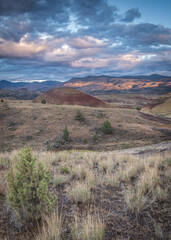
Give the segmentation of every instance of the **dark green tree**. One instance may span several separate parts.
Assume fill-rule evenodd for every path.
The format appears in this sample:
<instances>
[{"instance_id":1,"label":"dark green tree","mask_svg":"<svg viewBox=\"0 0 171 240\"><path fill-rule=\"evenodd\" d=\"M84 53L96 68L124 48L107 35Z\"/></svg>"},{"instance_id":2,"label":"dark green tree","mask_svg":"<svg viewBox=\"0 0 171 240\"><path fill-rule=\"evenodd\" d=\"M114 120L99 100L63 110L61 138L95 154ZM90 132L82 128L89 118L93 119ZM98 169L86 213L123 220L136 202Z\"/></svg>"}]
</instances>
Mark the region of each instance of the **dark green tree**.
<instances>
[{"instance_id":1,"label":"dark green tree","mask_svg":"<svg viewBox=\"0 0 171 240\"><path fill-rule=\"evenodd\" d=\"M92 138L93 140L93 142L97 142L98 140L98 138L96 134L94 134Z\"/></svg>"},{"instance_id":2,"label":"dark green tree","mask_svg":"<svg viewBox=\"0 0 171 240\"><path fill-rule=\"evenodd\" d=\"M46 100L44 99L42 99L41 103L44 104L46 104Z\"/></svg>"},{"instance_id":3,"label":"dark green tree","mask_svg":"<svg viewBox=\"0 0 171 240\"><path fill-rule=\"evenodd\" d=\"M69 139L69 132L66 126L65 127L65 128L63 132L63 136L62 137L65 142L67 142Z\"/></svg>"},{"instance_id":4,"label":"dark green tree","mask_svg":"<svg viewBox=\"0 0 171 240\"><path fill-rule=\"evenodd\" d=\"M74 118L76 120L81 122L85 121L85 117L84 116L80 110L77 110L76 114Z\"/></svg>"},{"instance_id":5,"label":"dark green tree","mask_svg":"<svg viewBox=\"0 0 171 240\"><path fill-rule=\"evenodd\" d=\"M113 127L112 127L110 122L107 120L102 124L101 131L105 134L112 134L113 132Z\"/></svg>"}]
</instances>

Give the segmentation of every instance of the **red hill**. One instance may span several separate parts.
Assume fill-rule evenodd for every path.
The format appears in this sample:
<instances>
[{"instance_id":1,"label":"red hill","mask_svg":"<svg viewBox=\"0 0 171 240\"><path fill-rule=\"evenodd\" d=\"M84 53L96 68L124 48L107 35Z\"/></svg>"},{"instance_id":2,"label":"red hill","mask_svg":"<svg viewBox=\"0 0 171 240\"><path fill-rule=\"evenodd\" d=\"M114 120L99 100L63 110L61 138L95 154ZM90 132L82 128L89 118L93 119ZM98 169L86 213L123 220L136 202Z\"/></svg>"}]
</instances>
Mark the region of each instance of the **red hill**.
<instances>
[{"instance_id":1,"label":"red hill","mask_svg":"<svg viewBox=\"0 0 171 240\"><path fill-rule=\"evenodd\" d=\"M72 88L64 87L60 87L62 88L56 88L49 90L46 92L37 97L34 101L35 102L39 102L39 103L43 100L44 100L49 104L68 105L79 105L93 107L106 107L107 105L106 103L94 97L80 91L76 89Z\"/></svg>"}]
</instances>

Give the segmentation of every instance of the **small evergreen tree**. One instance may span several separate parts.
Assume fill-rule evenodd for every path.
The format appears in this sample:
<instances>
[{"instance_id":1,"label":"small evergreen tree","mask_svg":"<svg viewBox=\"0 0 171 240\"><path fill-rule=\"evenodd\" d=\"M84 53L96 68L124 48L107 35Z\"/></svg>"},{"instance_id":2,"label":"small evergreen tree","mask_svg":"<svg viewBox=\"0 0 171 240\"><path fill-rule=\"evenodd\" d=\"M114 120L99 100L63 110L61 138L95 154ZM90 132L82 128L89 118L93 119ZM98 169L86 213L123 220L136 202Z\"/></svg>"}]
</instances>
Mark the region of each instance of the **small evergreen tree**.
<instances>
[{"instance_id":1,"label":"small evergreen tree","mask_svg":"<svg viewBox=\"0 0 171 240\"><path fill-rule=\"evenodd\" d=\"M87 138L83 138L83 143L87 144L86 143L88 142Z\"/></svg>"},{"instance_id":2,"label":"small evergreen tree","mask_svg":"<svg viewBox=\"0 0 171 240\"><path fill-rule=\"evenodd\" d=\"M93 140L93 142L97 142L98 140L98 138L96 134L94 134L92 138Z\"/></svg>"},{"instance_id":3,"label":"small evergreen tree","mask_svg":"<svg viewBox=\"0 0 171 240\"><path fill-rule=\"evenodd\" d=\"M46 100L44 99L42 99L41 103L44 104L46 104Z\"/></svg>"},{"instance_id":4,"label":"small evergreen tree","mask_svg":"<svg viewBox=\"0 0 171 240\"><path fill-rule=\"evenodd\" d=\"M21 220L29 220L27 221L38 219L40 218L42 213L49 213L52 209L56 199L56 197L52 196L48 190L48 186L50 182L50 174L46 170L42 163L36 163L36 159L33 155L31 148L24 148L15 158L15 164L13 168L11 168L7 175L7 179L8 189L7 199L11 207L17 215Z\"/></svg>"},{"instance_id":5,"label":"small evergreen tree","mask_svg":"<svg viewBox=\"0 0 171 240\"><path fill-rule=\"evenodd\" d=\"M83 113L79 111L81 110L77 110L76 114L74 118L75 120L83 122L84 120L85 122L85 118L83 114L81 114Z\"/></svg>"},{"instance_id":6,"label":"small evergreen tree","mask_svg":"<svg viewBox=\"0 0 171 240\"><path fill-rule=\"evenodd\" d=\"M140 111L141 110L141 106L137 106L136 109L136 110Z\"/></svg>"},{"instance_id":7,"label":"small evergreen tree","mask_svg":"<svg viewBox=\"0 0 171 240\"><path fill-rule=\"evenodd\" d=\"M66 126L65 127L65 128L63 132L63 136L62 137L65 142L67 142L69 139L69 132Z\"/></svg>"},{"instance_id":8,"label":"small evergreen tree","mask_svg":"<svg viewBox=\"0 0 171 240\"><path fill-rule=\"evenodd\" d=\"M105 121L102 125L101 129L104 134L112 134L113 132L113 127L112 127L110 122L108 121L109 120Z\"/></svg>"}]
</instances>

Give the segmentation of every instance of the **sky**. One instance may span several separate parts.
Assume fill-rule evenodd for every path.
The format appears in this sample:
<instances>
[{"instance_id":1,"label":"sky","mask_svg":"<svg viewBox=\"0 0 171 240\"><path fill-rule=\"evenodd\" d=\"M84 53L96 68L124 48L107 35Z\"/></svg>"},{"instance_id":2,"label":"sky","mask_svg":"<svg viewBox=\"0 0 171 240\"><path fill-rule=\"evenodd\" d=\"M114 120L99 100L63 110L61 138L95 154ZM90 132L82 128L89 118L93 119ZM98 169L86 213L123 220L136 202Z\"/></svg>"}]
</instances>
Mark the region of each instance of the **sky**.
<instances>
[{"instance_id":1,"label":"sky","mask_svg":"<svg viewBox=\"0 0 171 240\"><path fill-rule=\"evenodd\" d=\"M75 77L81 77L93 75L123 76L128 75L140 75L159 74L171 76L171 0L23 0L0 0L0 80L19 81L41 81L48 80L65 81Z\"/></svg>"}]
</instances>

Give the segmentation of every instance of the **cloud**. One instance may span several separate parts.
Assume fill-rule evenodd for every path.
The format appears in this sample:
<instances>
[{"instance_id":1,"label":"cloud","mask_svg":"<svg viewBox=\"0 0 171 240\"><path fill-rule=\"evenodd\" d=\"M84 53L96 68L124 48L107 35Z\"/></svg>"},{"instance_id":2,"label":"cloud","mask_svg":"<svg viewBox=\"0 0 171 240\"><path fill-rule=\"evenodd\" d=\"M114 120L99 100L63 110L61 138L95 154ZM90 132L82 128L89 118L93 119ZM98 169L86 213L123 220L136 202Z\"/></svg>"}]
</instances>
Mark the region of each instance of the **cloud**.
<instances>
[{"instance_id":1,"label":"cloud","mask_svg":"<svg viewBox=\"0 0 171 240\"><path fill-rule=\"evenodd\" d=\"M14 58L33 58L34 56L38 56L42 51L46 49L46 46L40 45L33 42L31 43L32 42L27 43L23 41L20 41L19 43L8 41L4 41L4 42L0 44L0 57L5 58L3 57Z\"/></svg>"},{"instance_id":2,"label":"cloud","mask_svg":"<svg viewBox=\"0 0 171 240\"><path fill-rule=\"evenodd\" d=\"M110 5L104 0L27 0L18 0L14 1L10 0L0 0L0 12L1 16L0 27L0 70L1 74L0 79L10 78L21 79L27 78L34 79L68 79L74 76L109 74L133 74L144 73L152 71L169 71L171 59L170 53L171 43L171 29L160 25L148 23L133 23L135 18L140 18L141 15L138 9L134 8L130 9L123 14L120 14L116 6Z\"/></svg>"},{"instance_id":3,"label":"cloud","mask_svg":"<svg viewBox=\"0 0 171 240\"><path fill-rule=\"evenodd\" d=\"M22 14L28 13L29 14L34 14L39 16L43 13L47 16L49 12L52 14L59 12L63 9L69 5L70 1L68 0L62 1L64 0L24 0L26 1L20 0L14 0L16 1L10 0L0 0L0 7L1 5L0 12L1 16L8 16Z\"/></svg>"},{"instance_id":4,"label":"cloud","mask_svg":"<svg viewBox=\"0 0 171 240\"><path fill-rule=\"evenodd\" d=\"M102 39L102 40L95 38L91 36L86 36L84 37L79 37L75 38L70 41L70 45L76 48L91 48L104 47L108 45L108 44L107 40Z\"/></svg>"},{"instance_id":5,"label":"cloud","mask_svg":"<svg viewBox=\"0 0 171 240\"><path fill-rule=\"evenodd\" d=\"M141 13L139 12L138 8L134 8L130 9L124 13L124 15L122 19L120 20L123 22L133 22L135 18L140 18L141 17Z\"/></svg>"}]
</instances>

